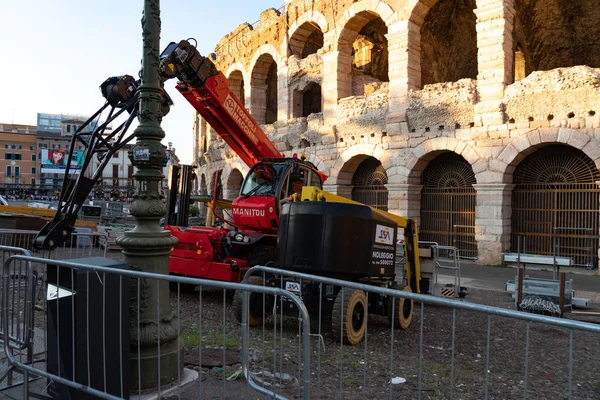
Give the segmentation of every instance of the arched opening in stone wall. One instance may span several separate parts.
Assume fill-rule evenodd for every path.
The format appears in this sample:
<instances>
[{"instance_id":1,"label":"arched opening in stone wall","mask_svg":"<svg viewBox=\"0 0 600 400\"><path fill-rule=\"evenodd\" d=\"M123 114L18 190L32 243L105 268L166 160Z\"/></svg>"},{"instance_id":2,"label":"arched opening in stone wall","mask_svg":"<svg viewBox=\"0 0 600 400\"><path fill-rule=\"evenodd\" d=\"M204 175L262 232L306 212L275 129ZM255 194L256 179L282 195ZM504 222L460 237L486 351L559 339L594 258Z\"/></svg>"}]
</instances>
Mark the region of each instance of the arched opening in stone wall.
<instances>
[{"instance_id":1,"label":"arched opening in stone wall","mask_svg":"<svg viewBox=\"0 0 600 400\"><path fill-rule=\"evenodd\" d=\"M198 190L198 194L202 195L206 195L208 194L205 174L201 174L200 179ZM203 202L197 202L198 205L200 213L200 217L204 220L205 220L207 212L207 207L205 203Z\"/></svg>"},{"instance_id":2,"label":"arched opening in stone wall","mask_svg":"<svg viewBox=\"0 0 600 400\"><path fill-rule=\"evenodd\" d=\"M361 96L365 94L365 86L371 86L376 90L385 82L389 82L388 67L389 63L388 56L388 42L386 36L388 29L383 20L375 13L368 11L363 11L350 19L344 27L339 38L338 71L345 71L351 69L349 76L345 73L338 76L338 99L354 95Z\"/></svg>"},{"instance_id":3,"label":"arched opening in stone wall","mask_svg":"<svg viewBox=\"0 0 600 400\"><path fill-rule=\"evenodd\" d=\"M473 186L476 182L475 176L471 166L462 156L452 152L444 152L432 159L423 171L421 178L422 189L421 194L421 217L420 240L436 242L441 245L456 246L460 251L460 257L475 258L477 254L477 245L475 241L475 218L476 192Z\"/></svg>"},{"instance_id":4,"label":"arched opening in stone wall","mask_svg":"<svg viewBox=\"0 0 600 400\"><path fill-rule=\"evenodd\" d=\"M232 200L236 198L239 194L243 180L243 176L241 172L237 169L233 169L229 175L227 179L226 189L224 195L225 199Z\"/></svg>"},{"instance_id":5,"label":"arched opening in stone wall","mask_svg":"<svg viewBox=\"0 0 600 400\"><path fill-rule=\"evenodd\" d=\"M269 124L274 123L277 119L277 64L270 54L263 54L258 59L251 74L251 112L256 121L260 124Z\"/></svg>"},{"instance_id":6,"label":"arched opening in stone wall","mask_svg":"<svg viewBox=\"0 0 600 400\"><path fill-rule=\"evenodd\" d=\"M222 170L218 170L213 173L212 176L209 188L208 189L208 194L211 198L224 199L224 192L223 183ZM224 214L222 209L216 208L215 213L217 216L223 218ZM219 223L221 221L215 218L215 223Z\"/></svg>"},{"instance_id":7,"label":"arched opening in stone wall","mask_svg":"<svg viewBox=\"0 0 600 400\"><path fill-rule=\"evenodd\" d=\"M301 59L303 59L312 54L316 54L318 50L322 48L324 43L324 38L323 33L320 28L315 22L307 21L300 26L290 37L289 44L291 54L296 56Z\"/></svg>"},{"instance_id":8,"label":"arched opening in stone wall","mask_svg":"<svg viewBox=\"0 0 600 400\"><path fill-rule=\"evenodd\" d=\"M200 126L199 132L200 140L200 150L202 154L206 153L208 150L209 132L208 123L202 117L198 117L198 122Z\"/></svg>"},{"instance_id":9,"label":"arched opening in stone wall","mask_svg":"<svg viewBox=\"0 0 600 400\"><path fill-rule=\"evenodd\" d=\"M318 83L310 82L303 91L298 90L294 90L293 95L293 118L303 117L307 117L311 114L322 112L322 102L321 87Z\"/></svg>"},{"instance_id":10,"label":"arched opening in stone wall","mask_svg":"<svg viewBox=\"0 0 600 400\"><path fill-rule=\"evenodd\" d=\"M230 89L235 96L241 101L241 103L245 105L245 100L244 81L242 72L238 70L234 70L228 77Z\"/></svg>"},{"instance_id":11,"label":"arched opening in stone wall","mask_svg":"<svg viewBox=\"0 0 600 400\"><path fill-rule=\"evenodd\" d=\"M380 161L373 157L369 157L363 160L354 173L352 179L352 186L351 199L361 203L384 211L388 211L388 191L385 186L388 182L387 174Z\"/></svg>"},{"instance_id":12,"label":"arched opening in stone wall","mask_svg":"<svg viewBox=\"0 0 600 400\"><path fill-rule=\"evenodd\" d=\"M512 199L512 226L511 249L516 252L520 248L522 253L553 255L572 257L576 265L591 267L598 267L598 240L600 212L600 190L596 182L600 180L600 174L594 162L580 150L570 146L559 144L553 144L539 149L529 155L518 164L513 174L514 189Z\"/></svg>"},{"instance_id":13,"label":"arched opening in stone wall","mask_svg":"<svg viewBox=\"0 0 600 400\"><path fill-rule=\"evenodd\" d=\"M585 65L596 68L600 68L600 25L598 21L600 17L600 9L596 0L515 0L514 4L516 12L514 24L515 68L514 80L518 81L535 71L545 71L561 67L570 67L578 65Z\"/></svg>"},{"instance_id":14,"label":"arched opening in stone wall","mask_svg":"<svg viewBox=\"0 0 600 400\"><path fill-rule=\"evenodd\" d=\"M478 55L475 7L476 9L476 0L440 0L428 11L421 29L421 84L423 85L446 82L453 82L466 78L476 79L478 74Z\"/></svg>"}]
</instances>

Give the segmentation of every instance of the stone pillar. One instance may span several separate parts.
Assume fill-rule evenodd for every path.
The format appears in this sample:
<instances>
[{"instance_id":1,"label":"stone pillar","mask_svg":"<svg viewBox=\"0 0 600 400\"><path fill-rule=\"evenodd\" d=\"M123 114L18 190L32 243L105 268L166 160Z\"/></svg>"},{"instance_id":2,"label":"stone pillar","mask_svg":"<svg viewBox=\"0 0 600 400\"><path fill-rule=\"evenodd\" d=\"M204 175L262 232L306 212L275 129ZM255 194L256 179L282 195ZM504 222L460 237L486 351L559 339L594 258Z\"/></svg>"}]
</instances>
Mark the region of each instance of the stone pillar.
<instances>
[{"instance_id":1,"label":"stone pillar","mask_svg":"<svg viewBox=\"0 0 600 400\"><path fill-rule=\"evenodd\" d=\"M418 225L420 222L421 195L422 185L408 184L387 184L385 185L388 190L388 211L394 214L416 220Z\"/></svg>"},{"instance_id":2,"label":"stone pillar","mask_svg":"<svg viewBox=\"0 0 600 400\"><path fill-rule=\"evenodd\" d=\"M406 121L406 110L408 106L408 94L410 90L421 90L421 76L420 55L421 51L420 38L420 26L409 20L404 20L391 25L388 29L386 36L388 43L389 63L388 72L390 81L389 84L389 105L387 117L387 124L394 124L400 122Z\"/></svg>"},{"instance_id":3,"label":"stone pillar","mask_svg":"<svg viewBox=\"0 0 600 400\"><path fill-rule=\"evenodd\" d=\"M351 95L351 84L347 82L352 79L350 75L351 69L351 57L344 55L337 51L333 51L322 55L323 63L322 98L324 124L329 125L335 124L337 113L338 99ZM338 63L338 57L344 57L348 59L344 62Z\"/></svg>"},{"instance_id":4,"label":"stone pillar","mask_svg":"<svg viewBox=\"0 0 600 400\"><path fill-rule=\"evenodd\" d=\"M596 269L597 267L597 275L600 276L600 261L599 261L595 267ZM598 259L600 260L600 250L600 246L597 250ZM599 187L600 185L600 181L596 181L596 183ZM596 234L600 234L600 232L596 232Z\"/></svg>"},{"instance_id":5,"label":"stone pillar","mask_svg":"<svg viewBox=\"0 0 600 400\"><path fill-rule=\"evenodd\" d=\"M350 199L352 198L352 192L353 186L351 185L336 184L332 185L323 185L323 190L327 192L341 196Z\"/></svg>"},{"instance_id":6,"label":"stone pillar","mask_svg":"<svg viewBox=\"0 0 600 400\"><path fill-rule=\"evenodd\" d=\"M481 265L492 265L501 264L502 260L502 253L508 251L510 247L510 243L512 208L512 191L515 185L511 184L475 184L473 186L477 192L477 196L475 230L475 238L477 243L478 253L478 258L477 263Z\"/></svg>"},{"instance_id":7,"label":"stone pillar","mask_svg":"<svg viewBox=\"0 0 600 400\"><path fill-rule=\"evenodd\" d=\"M477 0L477 9L474 10L477 17L478 73L477 81L479 101L475 106L475 122L477 126L498 125L504 123L503 97L506 86L512 83L514 58L513 43L513 26L515 13L512 0Z\"/></svg>"},{"instance_id":8,"label":"stone pillar","mask_svg":"<svg viewBox=\"0 0 600 400\"><path fill-rule=\"evenodd\" d=\"M278 101L277 108L277 121L286 121L290 118L291 114L292 105L290 103L290 96L288 84L288 69L287 65L283 66L278 65L278 69L277 88Z\"/></svg>"}]
</instances>

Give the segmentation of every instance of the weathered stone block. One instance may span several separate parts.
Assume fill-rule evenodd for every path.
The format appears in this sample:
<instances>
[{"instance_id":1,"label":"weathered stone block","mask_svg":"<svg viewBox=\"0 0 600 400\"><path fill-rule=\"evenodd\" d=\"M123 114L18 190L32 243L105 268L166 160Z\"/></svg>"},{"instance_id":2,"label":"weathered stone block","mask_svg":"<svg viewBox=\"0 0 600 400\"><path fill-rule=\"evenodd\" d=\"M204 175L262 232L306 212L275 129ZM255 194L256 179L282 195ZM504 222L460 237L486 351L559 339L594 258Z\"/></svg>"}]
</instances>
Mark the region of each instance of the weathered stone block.
<instances>
[{"instance_id":1,"label":"weathered stone block","mask_svg":"<svg viewBox=\"0 0 600 400\"><path fill-rule=\"evenodd\" d=\"M536 120L530 122L530 128L535 129L541 128L545 128L550 127L550 122L547 120Z\"/></svg>"},{"instance_id":2,"label":"weathered stone block","mask_svg":"<svg viewBox=\"0 0 600 400\"><path fill-rule=\"evenodd\" d=\"M508 165L509 165L515 160L519 153L519 152L512 144L508 144L504 150L499 156L498 159Z\"/></svg>"},{"instance_id":3,"label":"weathered stone block","mask_svg":"<svg viewBox=\"0 0 600 400\"><path fill-rule=\"evenodd\" d=\"M556 142L558 137L559 128L543 128L539 130L541 142L546 143L552 142Z\"/></svg>"},{"instance_id":4,"label":"weathered stone block","mask_svg":"<svg viewBox=\"0 0 600 400\"><path fill-rule=\"evenodd\" d=\"M582 149L591 139L590 135L588 134L587 130L576 130L571 133L571 134L568 141L568 144L578 149Z\"/></svg>"},{"instance_id":5,"label":"weathered stone block","mask_svg":"<svg viewBox=\"0 0 600 400\"><path fill-rule=\"evenodd\" d=\"M600 157L600 141L596 140L597 139L592 139L583 147L582 151L587 155L593 160L595 161L599 159Z\"/></svg>"},{"instance_id":6,"label":"weathered stone block","mask_svg":"<svg viewBox=\"0 0 600 400\"><path fill-rule=\"evenodd\" d=\"M600 114L598 115L590 116L586 117L586 128L599 128L600 126Z\"/></svg>"}]
</instances>

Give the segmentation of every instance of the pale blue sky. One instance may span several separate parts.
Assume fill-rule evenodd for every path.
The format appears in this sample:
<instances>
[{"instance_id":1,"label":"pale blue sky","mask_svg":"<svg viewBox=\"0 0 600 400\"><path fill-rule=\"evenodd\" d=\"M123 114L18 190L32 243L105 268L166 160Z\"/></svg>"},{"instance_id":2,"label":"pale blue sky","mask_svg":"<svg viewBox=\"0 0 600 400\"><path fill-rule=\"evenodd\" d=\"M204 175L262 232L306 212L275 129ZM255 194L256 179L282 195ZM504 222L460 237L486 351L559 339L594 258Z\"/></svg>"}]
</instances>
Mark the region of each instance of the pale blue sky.
<instances>
[{"instance_id":1,"label":"pale blue sky","mask_svg":"<svg viewBox=\"0 0 600 400\"><path fill-rule=\"evenodd\" d=\"M105 0L94 2L87 0L0 0L0 31L2 58L0 65L0 123L10 123L36 125L37 112L92 115L104 102L98 87L107 77L126 74L137 77L142 53L141 28L142 0ZM217 1L163 0L161 4L162 31L161 36L161 50L170 42L193 37L197 39L200 52L204 55L213 51L218 41L242 22L255 23L264 9L281 7L283 0L221 0ZM193 109L174 88L174 80L167 83L167 90L175 103L162 125L166 133L165 143L172 141L183 163L192 162L192 133Z\"/></svg>"}]
</instances>

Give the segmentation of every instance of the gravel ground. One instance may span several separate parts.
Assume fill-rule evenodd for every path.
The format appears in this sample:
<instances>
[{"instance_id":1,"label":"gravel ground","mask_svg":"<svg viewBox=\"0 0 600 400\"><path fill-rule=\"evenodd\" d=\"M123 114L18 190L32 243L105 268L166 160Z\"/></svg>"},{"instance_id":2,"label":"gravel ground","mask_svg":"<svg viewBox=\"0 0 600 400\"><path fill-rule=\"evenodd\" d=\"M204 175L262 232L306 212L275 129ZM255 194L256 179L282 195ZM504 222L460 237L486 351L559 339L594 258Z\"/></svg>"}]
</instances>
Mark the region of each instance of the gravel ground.
<instances>
[{"instance_id":1,"label":"gravel ground","mask_svg":"<svg viewBox=\"0 0 600 400\"><path fill-rule=\"evenodd\" d=\"M319 347L317 337L311 340L311 398L336 399L418 398L419 388L420 333L421 307L416 303L413 322L408 330L394 330L393 343L387 319L377 316L370 316L366 341L356 346L341 345L327 326L322 326L323 340ZM187 366L201 371L202 379L181 393L181 398L223 399L262 398L257 393L249 389L241 374L236 377L240 364L235 362L241 351L241 330L231 309L231 294L206 289L202 291L202 305L200 310L199 292L188 289L181 292L179 314L186 351ZM569 383L569 330L531 323L530 328L528 379L525 383L526 322L491 316L488 394L490 399L522 398L527 384L528 398L551 399L567 398ZM454 383L454 394L451 389L452 313L449 309L425 305L423 314L422 363L422 398L431 399L482 399L485 393L487 315L461 310L456 312ZM288 398L298 398L301 388L299 384L299 329L297 319L288 317L284 321L268 319L263 327L250 328L250 370L257 373L256 381L264 376L267 385ZM573 347L573 399L600 399L600 335L575 331ZM471 289L465 301L514 309L514 303L507 293ZM391 378L404 378L406 383L390 384ZM273 330L283 340L273 343ZM226 367L221 365L225 348ZM173 296L174 311L178 304Z\"/></svg>"}]
</instances>

